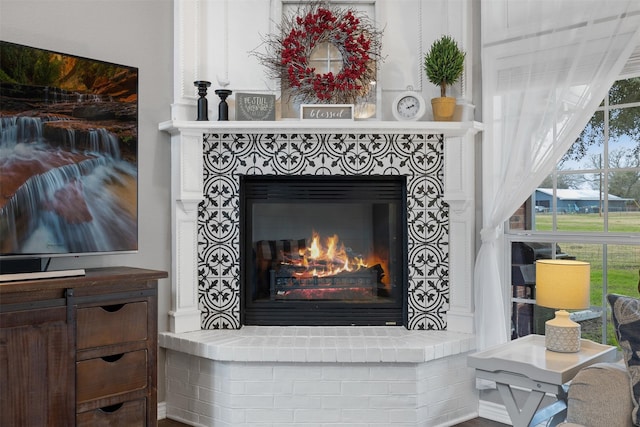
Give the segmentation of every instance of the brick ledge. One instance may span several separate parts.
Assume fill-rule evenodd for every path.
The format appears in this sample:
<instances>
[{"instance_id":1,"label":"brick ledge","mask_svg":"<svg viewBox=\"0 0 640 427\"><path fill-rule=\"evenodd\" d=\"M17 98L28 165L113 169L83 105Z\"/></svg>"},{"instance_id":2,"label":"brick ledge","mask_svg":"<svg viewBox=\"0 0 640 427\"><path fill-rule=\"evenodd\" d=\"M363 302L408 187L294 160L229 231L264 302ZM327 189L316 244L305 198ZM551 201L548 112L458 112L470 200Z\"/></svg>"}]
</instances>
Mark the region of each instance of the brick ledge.
<instances>
[{"instance_id":1,"label":"brick ledge","mask_svg":"<svg viewBox=\"0 0 640 427\"><path fill-rule=\"evenodd\" d=\"M181 333L163 332L158 334L160 347L169 349L212 360L244 362L314 362L359 363L421 363L475 350L475 335L448 331L415 331L397 327L306 327L292 326L286 327L246 326L238 330L204 330Z\"/></svg>"}]
</instances>

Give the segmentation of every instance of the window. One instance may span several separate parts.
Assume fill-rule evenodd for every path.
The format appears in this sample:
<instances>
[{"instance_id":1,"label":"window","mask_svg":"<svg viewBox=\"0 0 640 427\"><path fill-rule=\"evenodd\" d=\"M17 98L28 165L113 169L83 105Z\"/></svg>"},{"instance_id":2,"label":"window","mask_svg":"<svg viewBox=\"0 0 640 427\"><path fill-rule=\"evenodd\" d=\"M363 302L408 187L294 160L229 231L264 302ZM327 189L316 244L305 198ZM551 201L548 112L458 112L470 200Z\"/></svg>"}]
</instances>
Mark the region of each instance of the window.
<instances>
[{"instance_id":1,"label":"window","mask_svg":"<svg viewBox=\"0 0 640 427\"><path fill-rule=\"evenodd\" d=\"M543 258L566 258L591 262L591 308L572 313L572 318L582 324L582 337L598 342L613 344L616 342L606 296L609 292L637 296L640 265L640 77L616 81L579 137L547 178L540 185L531 197L510 219L507 235L511 248L510 255L512 299L512 338L534 333L544 334L544 322L553 317L553 310L535 305L535 260Z\"/></svg>"}]
</instances>

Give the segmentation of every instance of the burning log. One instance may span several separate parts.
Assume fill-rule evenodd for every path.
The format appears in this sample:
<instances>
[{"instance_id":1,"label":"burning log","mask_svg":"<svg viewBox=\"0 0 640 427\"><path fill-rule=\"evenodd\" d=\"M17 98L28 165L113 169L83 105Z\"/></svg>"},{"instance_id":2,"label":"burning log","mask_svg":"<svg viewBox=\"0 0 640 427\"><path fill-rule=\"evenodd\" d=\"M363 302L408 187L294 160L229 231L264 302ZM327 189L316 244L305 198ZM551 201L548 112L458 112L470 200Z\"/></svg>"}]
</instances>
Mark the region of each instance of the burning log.
<instances>
[{"instance_id":1,"label":"burning log","mask_svg":"<svg viewBox=\"0 0 640 427\"><path fill-rule=\"evenodd\" d=\"M276 278L293 279L303 281L316 278L316 284L318 280L327 279L330 281L336 279L347 279L351 278L358 279L364 277L368 279L375 277L373 280L377 283L381 283L384 276L384 270L380 264L377 264L371 267L366 267L353 271L341 271L336 274L329 276L322 276L310 274L309 268L301 266L289 265L282 265L278 271L272 270Z\"/></svg>"},{"instance_id":2,"label":"burning log","mask_svg":"<svg viewBox=\"0 0 640 427\"><path fill-rule=\"evenodd\" d=\"M259 259L259 276L263 278L264 290L269 290L272 299L314 299L325 300L337 299L346 300L351 299L350 294L354 294L353 298L363 300L363 295L370 299L384 294L388 295L388 278L385 273L387 265L386 259L373 253L366 256L355 253L350 247L346 248L335 234L323 241L315 230L311 239L307 241L299 240L297 245L271 245L265 247L264 242L260 241L256 251Z\"/></svg>"},{"instance_id":3,"label":"burning log","mask_svg":"<svg viewBox=\"0 0 640 427\"><path fill-rule=\"evenodd\" d=\"M376 297L379 286L384 275L384 271L380 263L371 267L361 268L356 271L343 271L331 276L299 276L295 273L303 267L285 265L277 271L271 269L270 273L271 295L273 299L320 299L324 300L331 299L368 299Z\"/></svg>"}]
</instances>

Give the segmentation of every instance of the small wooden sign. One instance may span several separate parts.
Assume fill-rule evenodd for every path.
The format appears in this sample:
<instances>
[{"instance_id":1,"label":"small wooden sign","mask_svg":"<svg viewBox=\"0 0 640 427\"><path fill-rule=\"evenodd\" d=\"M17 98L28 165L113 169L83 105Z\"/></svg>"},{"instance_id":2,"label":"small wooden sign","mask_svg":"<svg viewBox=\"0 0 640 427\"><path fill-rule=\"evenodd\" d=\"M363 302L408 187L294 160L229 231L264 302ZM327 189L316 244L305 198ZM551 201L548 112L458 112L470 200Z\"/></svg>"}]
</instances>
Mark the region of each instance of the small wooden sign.
<instances>
[{"instance_id":1,"label":"small wooden sign","mask_svg":"<svg viewBox=\"0 0 640 427\"><path fill-rule=\"evenodd\" d=\"M301 120L354 120L354 108L353 104L303 104L300 108Z\"/></svg>"},{"instance_id":2,"label":"small wooden sign","mask_svg":"<svg viewBox=\"0 0 640 427\"><path fill-rule=\"evenodd\" d=\"M239 93L235 93L235 100L236 120L241 121L275 121L276 99L275 95L263 94Z\"/></svg>"}]
</instances>

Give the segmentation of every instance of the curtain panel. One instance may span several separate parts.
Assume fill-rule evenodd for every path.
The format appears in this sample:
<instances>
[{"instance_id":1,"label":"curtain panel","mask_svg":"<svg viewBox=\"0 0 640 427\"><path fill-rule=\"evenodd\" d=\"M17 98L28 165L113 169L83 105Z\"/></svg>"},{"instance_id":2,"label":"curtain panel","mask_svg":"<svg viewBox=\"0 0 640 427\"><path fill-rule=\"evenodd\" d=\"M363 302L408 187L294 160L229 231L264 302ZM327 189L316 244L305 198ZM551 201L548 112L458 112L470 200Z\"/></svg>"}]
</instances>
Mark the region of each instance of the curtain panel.
<instances>
[{"instance_id":1,"label":"curtain panel","mask_svg":"<svg viewBox=\"0 0 640 427\"><path fill-rule=\"evenodd\" d=\"M505 249L503 224L532 193L577 138L618 76L639 40L640 28L640 2L632 0L562 0L492 0L481 3L483 121L485 125L482 150L483 164L482 204L483 226L481 233L482 244L476 259L474 278L477 350L505 342L509 339L508 302L501 279Z\"/></svg>"}]
</instances>

